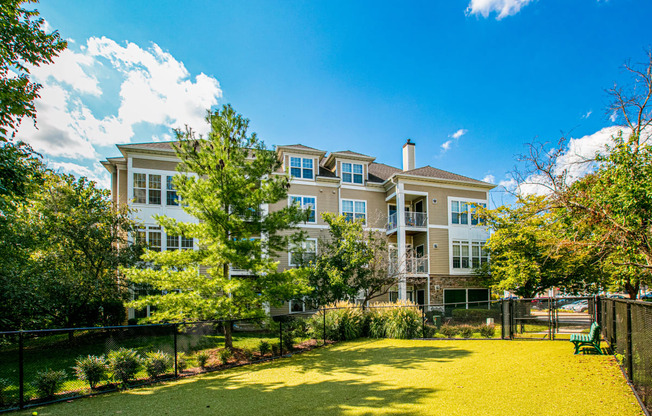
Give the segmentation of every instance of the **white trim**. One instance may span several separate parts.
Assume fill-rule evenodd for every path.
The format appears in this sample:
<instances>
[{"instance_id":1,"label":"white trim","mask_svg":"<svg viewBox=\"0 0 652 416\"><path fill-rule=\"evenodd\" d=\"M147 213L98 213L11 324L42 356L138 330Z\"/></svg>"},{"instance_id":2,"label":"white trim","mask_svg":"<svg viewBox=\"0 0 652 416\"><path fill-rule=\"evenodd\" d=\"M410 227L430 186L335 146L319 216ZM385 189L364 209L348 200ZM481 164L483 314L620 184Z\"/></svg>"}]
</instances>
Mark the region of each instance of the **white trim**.
<instances>
[{"instance_id":1,"label":"white trim","mask_svg":"<svg viewBox=\"0 0 652 416\"><path fill-rule=\"evenodd\" d=\"M389 202L390 200L395 198L396 196L396 192L394 192L385 198L385 202Z\"/></svg>"},{"instance_id":2,"label":"white trim","mask_svg":"<svg viewBox=\"0 0 652 416\"><path fill-rule=\"evenodd\" d=\"M316 224L298 224L295 226L299 228L318 229L328 229L329 227L328 225Z\"/></svg>"},{"instance_id":3,"label":"white trim","mask_svg":"<svg viewBox=\"0 0 652 416\"><path fill-rule=\"evenodd\" d=\"M428 228L439 229L449 229L449 226L447 225L430 224L429 223Z\"/></svg>"},{"instance_id":4,"label":"white trim","mask_svg":"<svg viewBox=\"0 0 652 416\"><path fill-rule=\"evenodd\" d=\"M362 191L362 190L370 192L376 192L385 193L384 189L379 189L369 188L368 186L358 185L345 184L343 183L340 187L340 188L345 189L350 189L358 191Z\"/></svg>"},{"instance_id":5,"label":"white trim","mask_svg":"<svg viewBox=\"0 0 652 416\"><path fill-rule=\"evenodd\" d=\"M350 185L355 187L354 189L365 186L365 176L364 174L365 170L365 166L368 170L368 163L351 162L345 159L335 159L340 161L340 166L342 166L342 171L340 177L341 183ZM344 181L343 176L344 178L343 164L351 164L351 182ZM361 166L362 172L358 174L362 176L362 183L358 184L354 182L354 175L357 175L357 173L354 173L354 165L358 165Z\"/></svg>"},{"instance_id":6,"label":"white trim","mask_svg":"<svg viewBox=\"0 0 652 416\"><path fill-rule=\"evenodd\" d=\"M475 186L464 181L447 180L435 178L424 177L409 175L405 175L400 172L385 180L385 184L389 181L391 184L391 178L398 175L402 176L399 181L407 185L432 186L436 186L442 188L447 188L461 190L467 190L488 193L488 189L490 185L493 190L497 185L488 184L484 185L479 184Z\"/></svg>"},{"instance_id":7,"label":"white trim","mask_svg":"<svg viewBox=\"0 0 652 416\"><path fill-rule=\"evenodd\" d=\"M428 197L429 195L429 193L424 191L417 191L409 190L405 190L404 193L404 195L413 195L424 196Z\"/></svg>"},{"instance_id":8,"label":"white trim","mask_svg":"<svg viewBox=\"0 0 652 416\"><path fill-rule=\"evenodd\" d=\"M139 153L135 151L127 151L130 159L135 158L141 159L161 161L174 162L181 163L181 159L177 157L172 156L168 157L142 153ZM128 166L131 168L132 165Z\"/></svg>"},{"instance_id":9,"label":"white trim","mask_svg":"<svg viewBox=\"0 0 652 416\"><path fill-rule=\"evenodd\" d=\"M284 153L284 156L288 156L288 164L285 168L285 173L291 176L292 180L297 179L304 181L308 181L314 183L319 172L319 158L315 157L314 155L310 155L310 157L305 157L308 155L301 155L288 153ZM312 170L313 172L312 179L304 178L303 175L303 159L310 159L313 165ZM294 156L294 158L299 158L300 160L301 177L296 177L292 176L291 171L292 167L291 164L291 160Z\"/></svg>"}]
</instances>

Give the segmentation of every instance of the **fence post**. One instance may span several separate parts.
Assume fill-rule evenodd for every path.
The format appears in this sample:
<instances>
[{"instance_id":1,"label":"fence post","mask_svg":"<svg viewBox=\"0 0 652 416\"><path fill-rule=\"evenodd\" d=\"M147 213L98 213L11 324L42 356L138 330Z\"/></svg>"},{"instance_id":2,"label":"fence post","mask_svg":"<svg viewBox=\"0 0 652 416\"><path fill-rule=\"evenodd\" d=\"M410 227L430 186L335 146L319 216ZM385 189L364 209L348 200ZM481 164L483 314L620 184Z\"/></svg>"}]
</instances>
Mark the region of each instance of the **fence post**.
<instances>
[{"instance_id":1,"label":"fence post","mask_svg":"<svg viewBox=\"0 0 652 416\"><path fill-rule=\"evenodd\" d=\"M617 339L617 326L616 328L617 322L616 304L616 300L612 299L612 327L611 342L610 344L612 351L615 351Z\"/></svg>"},{"instance_id":2,"label":"fence post","mask_svg":"<svg viewBox=\"0 0 652 416\"><path fill-rule=\"evenodd\" d=\"M426 339L425 324L425 305L422 305L422 338Z\"/></svg>"},{"instance_id":3,"label":"fence post","mask_svg":"<svg viewBox=\"0 0 652 416\"><path fill-rule=\"evenodd\" d=\"M627 312L626 317L627 337L626 347L627 355L627 373L629 381L632 382L633 380L633 359L632 336L631 302L627 302Z\"/></svg>"},{"instance_id":4,"label":"fence post","mask_svg":"<svg viewBox=\"0 0 652 416\"><path fill-rule=\"evenodd\" d=\"M283 324L282 317L280 321L279 319L279 326L280 330L279 331L279 337L280 341L279 346L279 355L282 356L283 354L283 341L282 322Z\"/></svg>"},{"instance_id":5,"label":"fence post","mask_svg":"<svg viewBox=\"0 0 652 416\"><path fill-rule=\"evenodd\" d=\"M22 409L24 408L24 357L23 353L24 347L23 331L21 330L19 333L19 408Z\"/></svg>"},{"instance_id":6,"label":"fence post","mask_svg":"<svg viewBox=\"0 0 652 416\"><path fill-rule=\"evenodd\" d=\"M514 340L514 323L515 325L514 306L515 302L513 299L509 299L509 316L510 320L509 331L509 336L510 340Z\"/></svg>"},{"instance_id":7,"label":"fence post","mask_svg":"<svg viewBox=\"0 0 652 416\"><path fill-rule=\"evenodd\" d=\"M505 327L504 306L504 299L500 299L500 312L501 332L501 339L505 339Z\"/></svg>"},{"instance_id":8,"label":"fence post","mask_svg":"<svg viewBox=\"0 0 652 416\"><path fill-rule=\"evenodd\" d=\"M178 349L177 342L178 324L174 323L176 324L173 324L173 330L174 350L174 366L175 378L178 377Z\"/></svg>"},{"instance_id":9,"label":"fence post","mask_svg":"<svg viewBox=\"0 0 652 416\"><path fill-rule=\"evenodd\" d=\"M553 309L553 301L552 299L548 299L548 312L549 336L549 340L553 340L553 328L554 324Z\"/></svg>"},{"instance_id":10,"label":"fence post","mask_svg":"<svg viewBox=\"0 0 652 416\"><path fill-rule=\"evenodd\" d=\"M324 347L326 344L326 313L327 311L325 307L323 310L323 339Z\"/></svg>"}]
</instances>

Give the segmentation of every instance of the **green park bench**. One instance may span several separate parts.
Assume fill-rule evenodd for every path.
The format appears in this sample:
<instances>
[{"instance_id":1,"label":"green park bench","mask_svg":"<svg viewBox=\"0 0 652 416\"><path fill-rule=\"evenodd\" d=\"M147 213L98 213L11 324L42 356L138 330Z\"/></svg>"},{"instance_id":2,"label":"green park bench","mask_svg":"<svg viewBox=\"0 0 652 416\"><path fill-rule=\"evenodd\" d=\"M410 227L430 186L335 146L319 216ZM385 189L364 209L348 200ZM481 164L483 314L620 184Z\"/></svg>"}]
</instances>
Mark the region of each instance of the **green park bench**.
<instances>
[{"instance_id":1,"label":"green park bench","mask_svg":"<svg viewBox=\"0 0 652 416\"><path fill-rule=\"evenodd\" d=\"M600 327L597 322L593 322L591 326L589 334L572 334L570 340L575 346L575 350L574 354L578 354L581 347L586 346L593 347L598 353L602 355L602 351L600 347Z\"/></svg>"}]
</instances>

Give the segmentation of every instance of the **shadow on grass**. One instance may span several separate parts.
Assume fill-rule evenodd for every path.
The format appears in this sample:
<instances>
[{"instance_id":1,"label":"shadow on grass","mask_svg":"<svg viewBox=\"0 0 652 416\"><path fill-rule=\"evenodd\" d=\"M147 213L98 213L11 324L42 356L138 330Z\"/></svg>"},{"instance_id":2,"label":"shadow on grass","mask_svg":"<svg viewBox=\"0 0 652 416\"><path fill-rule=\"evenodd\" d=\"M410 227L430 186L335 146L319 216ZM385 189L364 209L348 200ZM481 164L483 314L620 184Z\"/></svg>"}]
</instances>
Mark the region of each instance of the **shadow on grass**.
<instances>
[{"instance_id":1,"label":"shadow on grass","mask_svg":"<svg viewBox=\"0 0 652 416\"><path fill-rule=\"evenodd\" d=\"M440 361L444 362L466 357L471 351L449 347L436 346L432 344L399 346L383 344L377 341L361 341L333 348L316 350L308 354L281 360L264 365L191 379L186 379L179 383L158 386L152 389L135 390L119 397L114 397L111 403L128 414L155 414L160 411L174 414L183 402L183 414L209 414L211 409L231 415L254 415L263 413L267 415L284 415L296 413L341 415L346 414L373 415L383 410L389 414L411 415L418 414L416 406L436 393L437 389L399 386L389 380L383 380L382 370L372 371L369 366L378 365L404 369L414 369L426 362ZM300 373L295 380L292 373Z\"/></svg>"}]
</instances>

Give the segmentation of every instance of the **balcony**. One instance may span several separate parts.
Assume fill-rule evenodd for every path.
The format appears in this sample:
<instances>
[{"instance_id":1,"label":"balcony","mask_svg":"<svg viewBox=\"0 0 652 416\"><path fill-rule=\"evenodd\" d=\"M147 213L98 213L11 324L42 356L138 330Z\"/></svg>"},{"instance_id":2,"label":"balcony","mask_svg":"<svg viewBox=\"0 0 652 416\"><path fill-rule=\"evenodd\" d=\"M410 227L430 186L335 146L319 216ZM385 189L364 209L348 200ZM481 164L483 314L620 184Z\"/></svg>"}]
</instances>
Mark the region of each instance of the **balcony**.
<instances>
[{"instance_id":1,"label":"balcony","mask_svg":"<svg viewBox=\"0 0 652 416\"><path fill-rule=\"evenodd\" d=\"M405 223L406 229L410 230L421 229L426 230L428 226L428 221L426 212L405 212ZM398 225L398 217L396 212L388 216L388 222L386 226L387 232L393 232L397 229Z\"/></svg>"},{"instance_id":2,"label":"balcony","mask_svg":"<svg viewBox=\"0 0 652 416\"><path fill-rule=\"evenodd\" d=\"M418 258L416 257L408 257L405 261L406 268L404 272L408 275L416 275L427 274L429 273L428 266L428 259L425 257ZM389 268L389 275L395 275L399 273L399 263L396 257L392 256L390 259Z\"/></svg>"}]
</instances>

